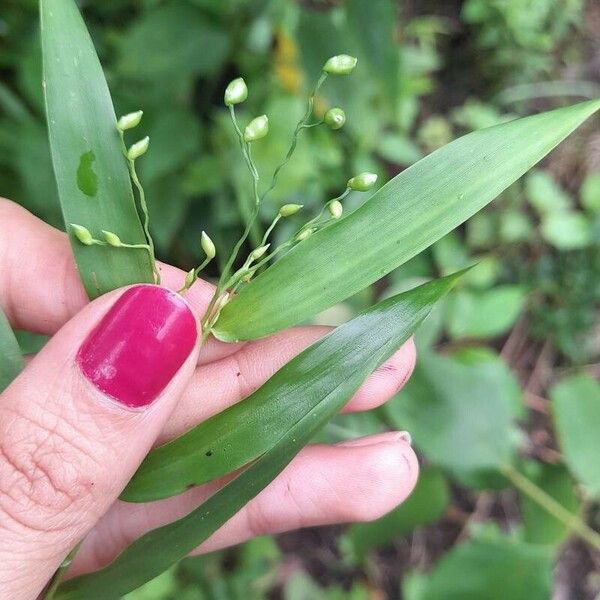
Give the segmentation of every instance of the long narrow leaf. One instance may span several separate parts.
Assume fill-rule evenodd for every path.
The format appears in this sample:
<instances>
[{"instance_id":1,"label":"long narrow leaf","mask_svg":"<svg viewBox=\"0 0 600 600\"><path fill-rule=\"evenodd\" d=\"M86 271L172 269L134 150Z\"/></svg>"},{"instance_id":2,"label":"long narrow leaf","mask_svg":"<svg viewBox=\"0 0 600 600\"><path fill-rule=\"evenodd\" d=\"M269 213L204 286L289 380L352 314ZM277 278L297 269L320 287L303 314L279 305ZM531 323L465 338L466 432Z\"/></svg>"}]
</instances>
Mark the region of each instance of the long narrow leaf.
<instances>
[{"instance_id":1,"label":"long narrow leaf","mask_svg":"<svg viewBox=\"0 0 600 600\"><path fill-rule=\"evenodd\" d=\"M116 119L106 80L91 40L74 0L40 0L41 33L43 54L44 84L49 134L53 163L61 205L66 224L73 223L85 226L97 237L101 237L101 230L113 231L125 242L133 244L145 243L145 238L135 204L129 176L120 141L116 129ZM149 256L145 250L127 250L85 245L72 238L73 251L88 295L93 298L113 289L136 282L153 282L153 275Z\"/></svg>"},{"instance_id":2,"label":"long narrow leaf","mask_svg":"<svg viewBox=\"0 0 600 600\"><path fill-rule=\"evenodd\" d=\"M0 308L0 394L21 371L24 367L24 363L18 343L3 311Z\"/></svg>"},{"instance_id":3,"label":"long narrow leaf","mask_svg":"<svg viewBox=\"0 0 600 600\"><path fill-rule=\"evenodd\" d=\"M267 451L231 482L195 510L180 520L149 532L134 542L107 567L97 572L68 581L60 588L56 597L61 600L87 599L104 600L117 598L148 581L182 558L211 535L272 481L300 450L331 417L335 415L361 383L367 373L385 361L415 330L438 300L454 284L457 274L425 285L382 302L336 330L306 350L278 372L273 378L290 399L288 405L305 403L305 391L315 377L321 381L321 389L316 402L310 401L310 408L289 419L286 427L267 432L269 441ZM260 426L255 422L255 437L261 436ZM268 384L261 389L271 389Z\"/></svg>"},{"instance_id":4,"label":"long narrow leaf","mask_svg":"<svg viewBox=\"0 0 600 600\"><path fill-rule=\"evenodd\" d=\"M322 399L337 390L341 393L358 386L373 369L373 361L369 354L381 341L379 337L363 338L368 335L368 324L370 320L389 318L390 326L399 327L393 319L410 321L410 317L400 317L399 310L415 311L416 302L427 307L447 289L457 276L451 276L422 286L406 294L398 296L368 311L311 346L276 373L258 390L246 399L205 421L178 438L152 451L146 458L120 497L129 502L147 502L179 494L192 486L206 483L242 467L268 450L277 439L318 406ZM387 306L395 307L393 312Z\"/></svg>"},{"instance_id":5,"label":"long narrow leaf","mask_svg":"<svg viewBox=\"0 0 600 600\"><path fill-rule=\"evenodd\" d=\"M305 240L238 294L223 310L215 328L215 336L226 341L254 339L298 323L359 291L420 252L481 209L541 159L586 119L600 108L600 99L513 121L469 134L456 140L413 165L384 186L354 213Z\"/></svg>"}]
</instances>

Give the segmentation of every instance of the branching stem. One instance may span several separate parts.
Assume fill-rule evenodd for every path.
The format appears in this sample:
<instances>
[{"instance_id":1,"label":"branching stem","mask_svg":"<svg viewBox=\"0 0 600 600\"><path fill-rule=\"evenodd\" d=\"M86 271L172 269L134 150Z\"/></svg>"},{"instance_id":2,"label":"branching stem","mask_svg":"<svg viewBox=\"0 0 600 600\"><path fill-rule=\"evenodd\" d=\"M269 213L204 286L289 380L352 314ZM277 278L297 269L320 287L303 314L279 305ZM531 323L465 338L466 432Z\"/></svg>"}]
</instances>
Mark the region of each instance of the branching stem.
<instances>
[{"instance_id":1,"label":"branching stem","mask_svg":"<svg viewBox=\"0 0 600 600\"><path fill-rule=\"evenodd\" d=\"M322 72L313 89L308 101L307 109L304 115L297 124L293 134L291 144L283 161L276 168L273 174L271 182L269 186L261 196L261 200L264 200L269 193L275 188L280 172L284 168L291 158L296 148L300 132L304 129L314 127L324 123L321 121L308 125L308 121L312 115L313 111L315 98L318 91L325 81L327 77L327 72Z\"/></svg>"}]
</instances>

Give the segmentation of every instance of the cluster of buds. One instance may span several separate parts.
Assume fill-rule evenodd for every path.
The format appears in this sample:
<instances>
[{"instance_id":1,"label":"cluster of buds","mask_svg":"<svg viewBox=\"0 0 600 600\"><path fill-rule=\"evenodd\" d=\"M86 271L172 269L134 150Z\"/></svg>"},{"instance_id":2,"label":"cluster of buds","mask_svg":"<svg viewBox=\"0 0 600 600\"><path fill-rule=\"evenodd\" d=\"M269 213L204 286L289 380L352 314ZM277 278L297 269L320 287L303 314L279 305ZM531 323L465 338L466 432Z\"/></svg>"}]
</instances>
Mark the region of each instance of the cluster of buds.
<instances>
[{"instance_id":1,"label":"cluster of buds","mask_svg":"<svg viewBox=\"0 0 600 600\"><path fill-rule=\"evenodd\" d=\"M257 207L261 199L274 187L279 172L289 159L295 148L298 135L302 129L315 126L323 123L332 130L340 130L346 124L346 115L343 109L337 106L327 109L321 121L310 124L309 120L312 114L315 97L320 87L328 76L348 76L357 66L358 59L343 53L329 58L323 66L321 75L310 97L307 112L296 127L290 149L283 163L276 168L271 186L262 197L256 195ZM255 182L255 196L258 177L256 167L252 161L249 148L245 149L249 144L266 136L269 129L269 118L264 114L252 119L242 132L237 124L234 107L248 99L248 88L243 78L239 77L228 83L224 93L224 104L229 108L235 128L242 143L245 158ZM330 220L339 220L343 214L342 200L352 191L364 192L373 188L377 179L377 174L364 172L349 179L345 190L341 195L327 202L319 215L309 221L287 242L281 246L286 247L293 243L305 240L325 224L322 220L323 211L328 211ZM279 220L296 214L303 208L300 204L286 204L280 207L277 215L267 230L259 247L252 251L243 267L231 278L237 282L249 280L257 266L251 267L252 263L266 262L283 247L277 248L271 254L267 254L269 246L267 239Z\"/></svg>"},{"instance_id":2,"label":"cluster of buds","mask_svg":"<svg viewBox=\"0 0 600 600\"><path fill-rule=\"evenodd\" d=\"M229 83L224 93L224 104L232 110L235 105L242 103L248 98L248 89L243 77L238 77ZM269 128L269 121L267 115L263 114L251 120L249 124L244 128L243 138L246 143L251 143L264 137L268 134Z\"/></svg>"},{"instance_id":3,"label":"cluster of buds","mask_svg":"<svg viewBox=\"0 0 600 600\"><path fill-rule=\"evenodd\" d=\"M190 288L198 278L199 274L212 260L216 255L216 248L214 243L205 231L201 231L200 246L205 255L205 259L198 267L190 269L186 275L184 286L178 292L182 292Z\"/></svg>"},{"instance_id":4,"label":"cluster of buds","mask_svg":"<svg viewBox=\"0 0 600 600\"><path fill-rule=\"evenodd\" d=\"M120 118L117 123L117 129L122 136L127 131L136 127L140 124L143 115L143 111L139 110L125 115ZM126 155L129 161L133 161L145 154L149 147L150 138L147 136L130 146L127 150Z\"/></svg>"},{"instance_id":5,"label":"cluster of buds","mask_svg":"<svg viewBox=\"0 0 600 600\"><path fill-rule=\"evenodd\" d=\"M96 245L105 246L110 246L114 248L121 248L148 249L148 244L132 244L122 242L119 236L113 232L105 230L102 230L103 240L94 238L88 228L78 224L70 224L70 230L77 240L82 244L88 246Z\"/></svg>"},{"instance_id":6,"label":"cluster of buds","mask_svg":"<svg viewBox=\"0 0 600 600\"><path fill-rule=\"evenodd\" d=\"M322 69L325 74L332 75L349 75L354 69L358 62L357 58L344 54L331 57L327 60ZM338 107L332 107L324 114L324 122L331 130L337 130L343 127L346 121L346 116L344 110Z\"/></svg>"}]
</instances>

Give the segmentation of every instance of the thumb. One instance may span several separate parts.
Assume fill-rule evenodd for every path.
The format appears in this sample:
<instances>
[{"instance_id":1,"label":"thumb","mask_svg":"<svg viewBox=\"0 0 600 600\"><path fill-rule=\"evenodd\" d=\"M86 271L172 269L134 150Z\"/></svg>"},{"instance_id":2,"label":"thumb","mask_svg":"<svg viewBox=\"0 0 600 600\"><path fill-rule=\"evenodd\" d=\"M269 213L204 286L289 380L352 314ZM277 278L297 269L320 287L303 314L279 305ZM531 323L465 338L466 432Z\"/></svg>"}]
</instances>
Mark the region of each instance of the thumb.
<instances>
[{"instance_id":1,"label":"thumb","mask_svg":"<svg viewBox=\"0 0 600 600\"><path fill-rule=\"evenodd\" d=\"M164 288L151 285L140 285L101 298L89 305L65 325L0 397L0 599L36 598L69 550L75 546L116 499L155 440L193 372L197 357L197 322L189 306L180 296Z\"/></svg>"}]
</instances>

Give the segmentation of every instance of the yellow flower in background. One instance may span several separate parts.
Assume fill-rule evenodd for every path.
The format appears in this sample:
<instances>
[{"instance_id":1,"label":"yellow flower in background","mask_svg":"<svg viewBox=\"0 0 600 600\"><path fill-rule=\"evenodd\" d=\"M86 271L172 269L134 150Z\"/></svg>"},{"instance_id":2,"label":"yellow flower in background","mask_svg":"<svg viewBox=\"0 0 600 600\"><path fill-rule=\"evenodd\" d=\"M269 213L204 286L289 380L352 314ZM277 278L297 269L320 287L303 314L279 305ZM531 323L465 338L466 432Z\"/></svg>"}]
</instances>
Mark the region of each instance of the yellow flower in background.
<instances>
[{"instance_id":1,"label":"yellow flower in background","mask_svg":"<svg viewBox=\"0 0 600 600\"><path fill-rule=\"evenodd\" d=\"M304 75L298 61L298 48L294 39L283 29L279 29L276 34L275 57L275 74L279 82L285 90L295 94L299 92L303 83Z\"/></svg>"}]
</instances>

